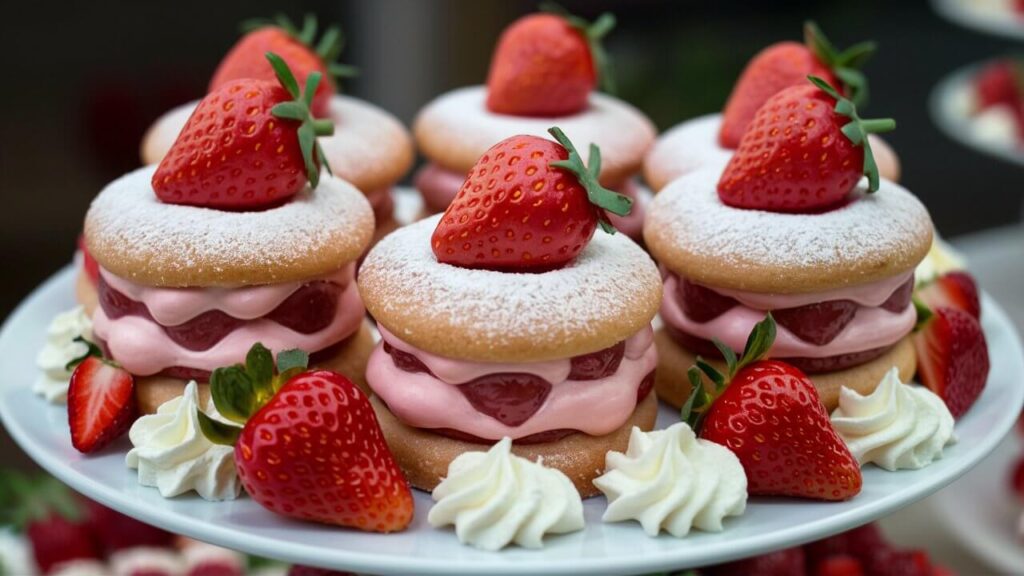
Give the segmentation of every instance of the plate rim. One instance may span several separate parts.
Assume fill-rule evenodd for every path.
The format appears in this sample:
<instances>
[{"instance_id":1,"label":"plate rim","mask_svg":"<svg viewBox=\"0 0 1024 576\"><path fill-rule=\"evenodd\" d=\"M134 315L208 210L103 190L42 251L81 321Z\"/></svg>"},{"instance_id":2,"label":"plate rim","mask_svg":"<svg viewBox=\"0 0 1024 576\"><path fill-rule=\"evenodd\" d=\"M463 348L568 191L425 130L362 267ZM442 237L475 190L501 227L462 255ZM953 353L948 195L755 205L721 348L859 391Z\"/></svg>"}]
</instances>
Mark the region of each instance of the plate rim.
<instances>
[{"instance_id":1,"label":"plate rim","mask_svg":"<svg viewBox=\"0 0 1024 576\"><path fill-rule=\"evenodd\" d=\"M514 562L499 559L502 553L496 553L494 562L446 564L440 559L398 555L390 556L347 550L333 550L328 564L316 557L324 552L321 547L290 542L287 550L277 546L270 555L266 547L278 541L271 537L237 532L160 507L148 508L119 497L117 488L97 481L60 463L57 455L46 452L35 453L35 444L17 419L11 417L8 403L0 401L0 420L21 449L40 466L76 490L118 511L173 532L252 554L272 557L287 562L340 567L350 570L380 574L476 574L483 570L492 576L532 573L539 569L548 574L618 574L641 573L684 568L695 563L692 550L688 548L640 557L606 557L598 555L553 560L540 557L534 559L517 556ZM1003 415L990 429L996 432L987 436L963 457L964 466L946 477L921 481L904 497L886 495L863 506L785 530L745 537L741 551L734 550L734 544L727 538L702 545L715 551L699 559L700 564L712 564L750 556L819 539L874 520L920 500L951 483L972 469L998 445L1016 422L1019 409ZM4 347L14 327L56 284L65 283L70 288L75 269L69 264L42 283L14 309L0 329L0 348ZM983 306L993 322L1004 330L1019 354L1006 362L1015 362L1018 372L1024 373L1024 348L1014 326L1000 306L986 294L982 294ZM1017 406L1024 404L1024 386L1012 391Z\"/></svg>"}]
</instances>

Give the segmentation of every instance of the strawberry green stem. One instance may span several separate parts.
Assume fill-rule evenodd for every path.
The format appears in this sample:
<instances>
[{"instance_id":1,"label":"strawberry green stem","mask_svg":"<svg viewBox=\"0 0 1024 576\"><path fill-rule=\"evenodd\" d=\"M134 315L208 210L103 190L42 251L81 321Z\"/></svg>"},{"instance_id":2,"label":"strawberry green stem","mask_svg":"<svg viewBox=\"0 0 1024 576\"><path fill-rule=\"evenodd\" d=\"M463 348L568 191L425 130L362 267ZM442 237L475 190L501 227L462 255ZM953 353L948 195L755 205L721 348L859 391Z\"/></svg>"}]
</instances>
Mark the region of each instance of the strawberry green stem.
<instances>
[{"instance_id":1,"label":"strawberry green stem","mask_svg":"<svg viewBox=\"0 0 1024 576\"><path fill-rule=\"evenodd\" d=\"M717 339L712 341L725 360L727 367L727 374L723 375L701 357L697 358L694 366L688 370L687 375L692 387L691 394L681 409L681 419L689 424L695 432L699 432L705 415L716 398L721 395L738 372L743 368L761 359L767 354L774 342L776 335L776 323L769 312L764 319L756 324L748 337L742 355L738 358L733 350ZM710 392L704 382L704 376L710 381L713 387Z\"/></svg>"},{"instance_id":2,"label":"strawberry green stem","mask_svg":"<svg viewBox=\"0 0 1024 576\"><path fill-rule=\"evenodd\" d=\"M836 113L851 119L840 130L854 145L864 147L863 173L868 179L869 183L868 192L872 193L878 190L880 182L880 177L877 165L868 139L867 134L887 132L895 129L896 124L894 119L861 119L853 102L839 94L837 90L819 77L808 76L808 80L837 101L834 108Z\"/></svg>"},{"instance_id":3,"label":"strawberry green stem","mask_svg":"<svg viewBox=\"0 0 1024 576\"><path fill-rule=\"evenodd\" d=\"M572 27L579 31L587 41L601 87L606 93L615 94L616 88L610 63L601 41L616 26L616 19L614 14L607 12L603 13L592 23L567 11L564 7L553 2L543 2L540 7L542 11L560 16Z\"/></svg>"},{"instance_id":4,"label":"strawberry green stem","mask_svg":"<svg viewBox=\"0 0 1024 576\"><path fill-rule=\"evenodd\" d=\"M352 77L358 75L358 71L356 67L335 62L345 47L345 38L343 32L339 26L333 25L328 28L314 46L318 25L316 14L308 13L304 15L302 29L298 29L288 16L282 13L277 13L272 19L260 18L250 19L242 22L241 28L243 32L250 32L257 29L269 26L276 26L298 41L302 43L314 51L325 65L331 77L335 78Z\"/></svg>"},{"instance_id":5,"label":"strawberry green stem","mask_svg":"<svg viewBox=\"0 0 1024 576\"><path fill-rule=\"evenodd\" d=\"M275 72L280 83L292 97L292 101L278 103L270 110L274 116L300 122L297 134L310 186L315 189L319 182L320 166L324 166L330 174L331 170L316 136L333 135L334 125L330 120L314 118L310 108L313 96L321 79L320 72L312 72L307 78L305 92L300 92L297 81L287 64L276 54L269 52L265 55Z\"/></svg>"},{"instance_id":6,"label":"strawberry green stem","mask_svg":"<svg viewBox=\"0 0 1024 576\"><path fill-rule=\"evenodd\" d=\"M856 44L840 52L829 40L814 21L806 21L804 27L804 36L806 45L818 59L822 63L830 69L845 86L847 94L854 103L862 106L866 103L868 95L868 82L863 73L859 70L876 50L878 46L873 42L867 41Z\"/></svg>"},{"instance_id":7,"label":"strawberry green stem","mask_svg":"<svg viewBox=\"0 0 1024 576\"><path fill-rule=\"evenodd\" d=\"M601 164L600 151L596 145L592 143L589 150L589 167L584 164L582 159L572 143L559 127L551 127L548 131L568 152L568 159L550 163L551 166L564 169L574 174L587 193L589 202L599 208L599 224L606 233L614 234L616 230L608 220L603 211L607 211L620 216L625 216L629 214L632 208L633 200L628 197L605 188L599 183L599 177Z\"/></svg>"}]
</instances>

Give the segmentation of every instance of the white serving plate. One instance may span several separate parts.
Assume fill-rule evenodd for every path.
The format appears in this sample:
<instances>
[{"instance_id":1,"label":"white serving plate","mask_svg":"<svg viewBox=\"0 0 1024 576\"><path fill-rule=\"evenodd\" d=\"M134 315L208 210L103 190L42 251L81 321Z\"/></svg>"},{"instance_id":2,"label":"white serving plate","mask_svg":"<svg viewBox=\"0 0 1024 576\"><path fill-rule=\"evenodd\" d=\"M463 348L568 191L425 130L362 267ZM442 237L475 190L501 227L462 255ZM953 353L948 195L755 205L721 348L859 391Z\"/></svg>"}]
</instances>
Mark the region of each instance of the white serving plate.
<instances>
[{"instance_id":1,"label":"white serving plate","mask_svg":"<svg viewBox=\"0 0 1024 576\"><path fill-rule=\"evenodd\" d=\"M1005 6L1006 2L998 0L932 0L931 4L938 13L947 19L959 25L987 34L997 35L1019 40L1024 40L1024 18L1013 13Z\"/></svg>"},{"instance_id":2,"label":"white serving plate","mask_svg":"<svg viewBox=\"0 0 1024 576\"><path fill-rule=\"evenodd\" d=\"M0 337L0 416L12 437L40 466L87 496L153 525L229 548L290 562L377 574L425 575L486 574L493 576L520 574L640 574L718 563L818 539L875 520L940 489L971 469L999 443L1014 423L1024 401L1024 360L1020 341L1002 309L986 295L983 323L992 355L992 369L987 388L974 407L956 425L960 442L946 451L945 458L920 471L888 472L871 466L864 470L864 491L851 501L839 503L754 498L743 516L727 520L724 533L694 533L682 540L664 536L649 539L635 523L604 524L599 520L606 504L602 497L585 501L586 529L578 533L548 538L542 551L511 548L493 554L460 545L452 531L432 529L425 521L431 502L428 494L415 492L416 517L410 528L401 534L380 535L292 521L268 512L247 498L225 503L210 503L192 495L164 500L155 489L140 487L135 472L123 466L128 443L125 437L95 456L84 457L71 447L65 407L48 404L29 389L37 374L33 359L44 341L47 324L56 313L72 306L73 269L66 267L34 291L5 322ZM664 407L658 423L663 426L677 420L674 411Z\"/></svg>"},{"instance_id":3,"label":"white serving plate","mask_svg":"<svg viewBox=\"0 0 1024 576\"><path fill-rule=\"evenodd\" d=\"M943 525L970 551L980 560L1000 573L1015 574L1024 570L1024 538L1020 534L1019 522L1024 511L1024 506L1010 488L1010 478L1014 464L1019 458L1024 457L1024 443L1018 433L1010 433L992 453L962 478L935 496L933 500L935 509L944 520Z\"/></svg>"},{"instance_id":4,"label":"white serving plate","mask_svg":"<svg viewBox=\"0 0 1024 576\"><path fill-rule=\"evenodd\" d=\"M968 93L973 90L973 79L986 63L982 62L964 67L952 73L939 82L932 91L929 100L929 109L933 120L947 136L965 146L979 152L984 153L1009 162L1024 166L1024 148L1017 146L1008 146L979 137L972 127L972 121L967 109Z\"/></svg>"}]
</instances>

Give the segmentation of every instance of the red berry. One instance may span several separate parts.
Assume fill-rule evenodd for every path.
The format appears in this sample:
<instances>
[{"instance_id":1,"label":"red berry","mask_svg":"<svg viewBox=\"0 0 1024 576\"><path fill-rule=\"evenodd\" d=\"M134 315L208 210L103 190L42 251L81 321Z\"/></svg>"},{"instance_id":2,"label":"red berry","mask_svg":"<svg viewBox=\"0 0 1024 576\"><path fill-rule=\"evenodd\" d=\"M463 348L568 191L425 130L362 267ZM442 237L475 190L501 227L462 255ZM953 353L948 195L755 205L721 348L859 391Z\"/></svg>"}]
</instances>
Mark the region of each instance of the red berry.
<instances>
[{"instance_id":1,"label":"red berry","mask_svg":"<svg viewBox=\"0 0 1024 576\"><path fill-rule=\"evenodd\" d=\"M89 356L77 366L70 379L67 408L73 447L81 452L86 453L97 451L125 433L134 421L137 415L133 376L125 370L94 356Z\"/></svg>"},{"instance_id":2,"label":"red berry","mask_svg":"<svg viewBox=\"0 0 1024 576\"><path fill-rule=\"evenodd\" d=\"M144 523L122 514L91 500L87 500L86 505L88 526L105 555L109 555L119 550L140 547L151 547L168 548L173 546L175 536L161 529Z\"/></svg>"},{"instance_id":3,"label":"red berry","mask_svg":"<svg viewBox=\"0 0 1024 576\"><path fill-rule=\"evenodd\" d=\"M815 576L864 576L865 572L862 564L857 558L847 555L837 555L825 559L817 563L815 571Z\"/></svg>"},{"instance_id":4,"label":"red berry","mask_svg":"<svg viewBox=\"0 0 1024 576\"><path fill-rule=\"evenodd\" d=\"M918 290L918 297L931 308L936 308L942 306L952 307L966 312L975 318L980 318L981 308L979 294L975 281L971 275L962 271L953 271L945 274L930 282Z\"/></svg>"},{"instance_id":5,"label":"red berry","mask_svg":"<svg viewBox=\"0 0 1024 576\"><path fill-rule=\"evenodd\" d=\"M746 366L736 374L708 411L700 433L701 437L727 447L735 453L744 467L748 480L748 492L753 495L783 495L828 500L845 500L860 493L862 481L859 465L831 425L828 414L810 380L799 370L781 361L763 360Z\"/></svg>"},{"instance_id":6,"label":"red berry","mask_svg":"<svg viewBox=\"0 0 1024 576\"><path fill-rule=\"evenodd\" d=\"M605 349L593 353L572 357L571 362L571 369L567 380L594 380L608 377L615 373L620 365L625 351L625 340Z\"/></svg>"},{"instance_id":7,"label":"red berry","mask_svg":"<svg viewBox=\"0 0 1024 576\"><path fill-rule=\"evenodd\" d=\"M557 268L573 260L589 242L599 222L607 220L602 208L628 213L632 203L628 198L600 187L594 175L590 174L568 140L556 129L551 130L562 143L533 136L514 136L500 142L488 150L471 170L466 181L444 214L432 236L432 249L439 262L465 267L512 271L533 271ZM552 166L556 162L568 162L572 167Z\"/></svg>"},{"instance_id":8,"label":"red berry","mask_svg":"<svg viewBox=\"0 0 1024 576\"><path fill-rule=\"evenodd\" d=\"M1013 467L1010 481L1011 489L1020 501L1024 501L1024 457L1017 460Z\"/></svg>"},{"instance_id":9,"label":"red berry","mask_svg":"<svg viewBox=\"0 0 1024 576\"><path fill-rule=\"evenodd\" d=\"M758 111L719 180L717 188L721 202L734 207L785 212L809 212L833 208L844 202L864 174L869 175L869 190L877 190L877 167L866 159L866 132L890 129L889 121L853 121L865 140L856 144L842 130L852 119L835 111L837 94L830 88L831 94L817 85L803 84L784 89L773 96Z\"/></svg>"},{"instance_id":10,"label":"red berry","mask_svg":"<svg viewBox=\"0 0 1024 576\"><path fill-rule=\"evenodd\" d=\"M821 77L834 86L838 84L832 72L812 52L807 46L794 42L780 42L767 47L752 58L737 81L723 110L722 122L719 134L719 143L726 148L736 148L753 121L758 110L774 95L786 88L805 84L808 75Z\"/></svg>"},{"instance_id":11,"label":"red berry","mask_svg":"<svg viewBox=\"0 0 1024 576\"><path fill-rule=\"evenodd\" d=\"M833 556L851 556L863 563L867 563L874 555L886 552L891 548L876 525L872 523L820 540L805 545L808 563L813 566Z\"/></svg>"},{"instance_id":12,"label":"red berry","mask_svg":"<svg viewBox=\"0 0 1024 576\"><path fill-rule=\"evenodd\" d=\"M697 322L706 322L719 316L740 303L733 298L722 295L715 291L699 284L694 283L683 277L678 277L677 292L682 309L687 316Z\"/></svg>"},{"instance_id":13,"label":"red berry","mask_svg":"<svg viewBox=\"0 0 1024 576\"><path fill-rule=\"evenodd\" d=\"M331 134L334 126L328 121L315 120L299 93L285 88L293 85L294 79L284 64L273 55L268 55L280 75L280 81L258 80L250 78L230 81L219 86L200 102L152 176L152 186L158 198L164 202L234 210L263 208L282 203L302 189L308 181L314 188L318 181L322 155L316 143L305 151L300 147L298 133L300 129L312 130L315 135ZM278 105L288 107L289 112L281 111Z\"/></svg>"},{"instance_id":14,"label":"red berry","mask_svg":"<svg viewBox=\"0 0 1024 576\"><path fill-rule=\"evenodd\" d=\"M287 576L356 576L352 573L348 572L343 572L326 569L307 566L294 565L288 571Z\"/></svg>"},{"instance_id":15,"label":"red berry","mask_svg":"<svg viewBox=\"0 0 1024 576\"><path fill-rule=\"evenodd\" d=\"M264 80L276 83L275 72L266 59L265 54L271 52L279 55L293 72L300 86L304 86L307 78L313 72L320 72L323 77L316 90L311 108L314 114L319 117L328 115L329 101L335 92L334 84L328 80L330 76L327 65L315 51L283 29L277 26L266 26L247 33L234 45L221 61L210 82L209 92L213 92L230 82L242 79Z\"/></svg>"},{"instance_id":16,"label":"red berry","mask_svg":"<svg viewBox=\"0 0 1024 576\"><path fill-rule=\"evenodd\" d=\"M966 311L940 305L932 311L933 315L913 338L918 360L918 375L922 383L942 398L954 417L958 418L970 408L984 389L990 366L987 344L978 320Z\"/></svg>"},{"instance_id":17,"label":"red berry","mask_svg":"<svg viewBox=\"0 0 1024 576\"><path fill-rule=\"evenodd\" d=\"M551 14L531 14L514 22L502 33L492 59L487 84L487 108L496 113L524 116L563 116L579 112L586 107L589 94L597 84L597 73L590 43L581 28L573 24L567 17Z\"/></svg>"},{"instance_id":18,"label":"red berry","mask_svg":"<svg viewBox=\"0 0 1024 576\"><path fill-rule=\"evenodd\" d=\"M254 500L269 510L290 517L378 532L391 532L404 529L411 522L414 509L409 486L387 446L368 398L345 377L333 372L321 370L302 373L290 379L271 400L250 418L243 429L235 447L235 462L244 487Z\"/></svg>"},{"instance_id":19,"label":"red berry","mask_svg":"<svg viewBox=\"0 0 1024 576\"><path fill-rule=\"evenodd\" d=\"M806 563L803 550L799 547L795 547L711 567L705 570L709 576L787 576L802 575L806 573Z\"/></svg>"},{"instance_id":20,"label":"red berry","mask_svg":"<svg viewBox=\"0 0 1024 576\"><path fill-rule=\"evenodd\" d=\"M979 72L975 79L975 84L979 109L983 110L996 105L1005 105L1014 108L1019 107L1024 96L1020 92L1017 81L1017 74L1013 60L1003 59L987 65Z\"/></svg>"},{"instance_id":21,"label":"red berry","mask_svg":"<svg viewBox=\"0 0 1024 576\"><path fill-rule=\"evenodd\" d=\"M60 563L83 559L101 559L100 551L87 525L83 523L73 522L57 514L51 514L47 518L29 523L26 527L26 535L32 547L35 561L41 572L45 574Z\"/></svg>"}]
</instances>

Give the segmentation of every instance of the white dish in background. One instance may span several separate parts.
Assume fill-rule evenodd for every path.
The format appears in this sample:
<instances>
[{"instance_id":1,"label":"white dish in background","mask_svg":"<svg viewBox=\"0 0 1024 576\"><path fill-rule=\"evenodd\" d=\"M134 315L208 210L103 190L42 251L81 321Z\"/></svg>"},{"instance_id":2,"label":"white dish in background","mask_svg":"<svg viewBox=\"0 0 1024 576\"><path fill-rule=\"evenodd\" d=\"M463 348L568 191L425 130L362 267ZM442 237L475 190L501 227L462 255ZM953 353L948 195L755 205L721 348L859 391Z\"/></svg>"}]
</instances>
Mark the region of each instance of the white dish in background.
<instances>
[{"instance_id":1,"label":"white dish in background","mask_svg":"<svg viewBox=\"0 0 1024 576\"><path fill-rule=\"evenodd\" d=\"M1017 433L1010 433L992 453L964 477L936 495L933 501L935 509L944 521L943 525L971 552L987 565L1003 573L1017 574L1024 570L1024 538L1020 534L1019 522L1024 509L1019 498L1010 490L1010 479L1015 462L1024 456L1024 442Z\"/></svg>"},{"instance_id":2,"label":"white dish in background","mask_svg":"<svg viewBox=\"0 0 1024 576\"><path fill-rule=\"evenodd\" d=\"M945 457L923 470L892 473L871 466L864 470L864 491L850 502L828 503L783 499L752 499L744 516L726 520L724 533L693 533L681 541L668 536L648 538L636 523L604 524L599 521L605 505L603 497L585 502L586 530L547 539L544 550L507 549L495 554L460 545L452 531L429 528L425 520L431 503L429 495L416 491L416 517L408 532L383 536L294 521L269 513L247 497L227 503L210 503L193 496L163 499L155 489L139 486L135 472L124 467L127 438L88 458L71 448L65 407L51 405L33 394L30 387L37 374L32 360L44 340L46 327L53 315L72 306L73 269L69 266L45 282L14 311L0 333L0 416L14 439L38 463L61 480L91 498L148 523L221 546L289 562L378 574L551 574L639 574L718 563L818 539L882 517L949 484L988 454L1011 428L1024 401L1024 360L1020 341L1000 307L986 296L984 324L992 356L992 370L986 391L956 427L961 442L947 449ZM675 412L664 407L659 422L662 427L676 420Z\"/></svg>"},{"instance_id":3,"label":"white dish in background","mask_svg":"<svg viewBox=\"0 0 1024 576\"><path fill-rule=\"evenodd\" d=\"M1013 12L1010 6L1012 0L932 0L931 4L938 13L947 19L959 25L987 34L997 35L1019 40L1024 40L1024 17Z\"/></svg>"},{"instance_id":4,"label":"white dish in background","mask_svg":"<svg viewBox=\"0 0 1024 576\"><path fill-rule=\"evenodd\" d=\"M977 125L971 115L973 102L974 78L987 62L983 62L961 68L940 81L932 91L929 100L929 109L933 120L948 137L971 149L994 156L1003 160L1024 166L1024 147L1019 143L1009 144L985 135L985 131Z\"/></svg>"}]
</instances>

